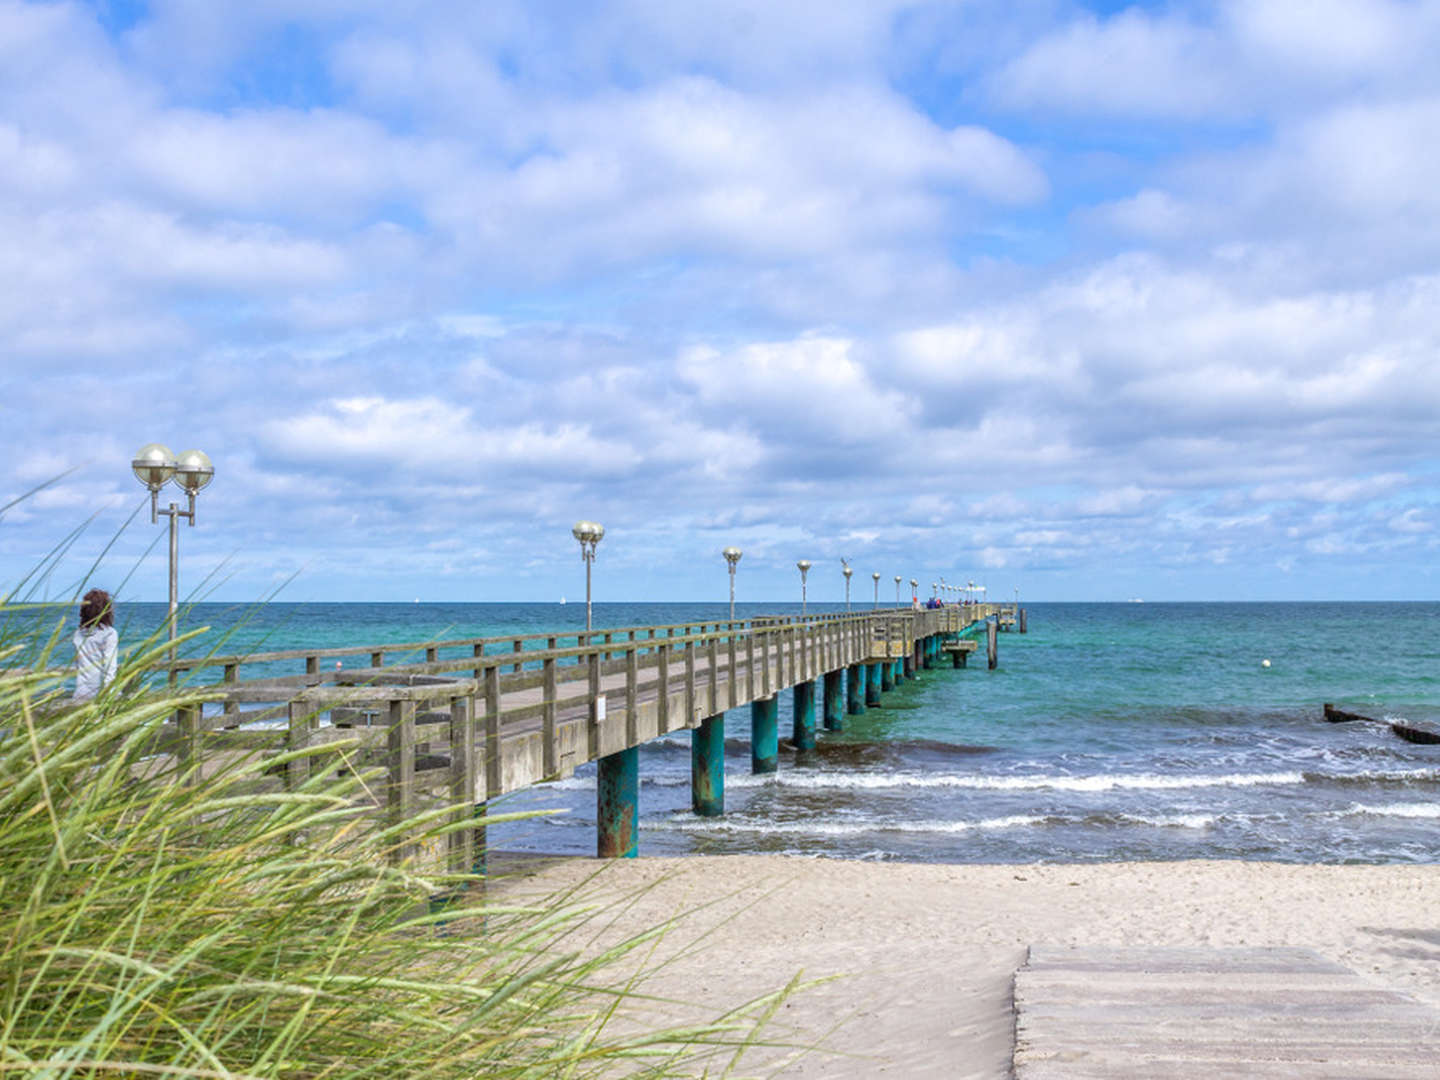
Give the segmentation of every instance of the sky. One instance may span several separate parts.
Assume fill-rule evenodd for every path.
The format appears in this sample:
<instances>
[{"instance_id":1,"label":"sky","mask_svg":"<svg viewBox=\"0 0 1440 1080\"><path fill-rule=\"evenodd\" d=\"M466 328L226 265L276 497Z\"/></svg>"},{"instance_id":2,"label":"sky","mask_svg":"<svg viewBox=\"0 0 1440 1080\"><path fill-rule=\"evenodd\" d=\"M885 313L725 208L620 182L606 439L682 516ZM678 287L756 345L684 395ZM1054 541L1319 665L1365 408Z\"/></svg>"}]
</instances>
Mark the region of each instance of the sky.
<instances>
[{"instance_id":1,"label":"sky","mask_svg":"<svg viewBox=\"0 0 1440 1080\"><path fill-rule=\"evenodd\" d=\"M65 597L85 576L133 601L165 598L166 547L128 462L145 442L208 452L216 474L180 537L182 594L229 600L548 600L584 597L584 568L569 528L580 517L606 525L594 569L597 600L725 599L724 546L739 545L738 598L798 599L797 559L811 559L810 599L843 599L842 557L856 568L857 599L894 577L987 583L991 597L1045 600L1439 599L1440 354L1440 2L1422 0L1224 0L1126 5L1065 0L616 0L606 3L289 0L0 4L0 507L0 595ZM32 573L59 546L66 552L45 577Z\"/></svg>"}]
</instances>

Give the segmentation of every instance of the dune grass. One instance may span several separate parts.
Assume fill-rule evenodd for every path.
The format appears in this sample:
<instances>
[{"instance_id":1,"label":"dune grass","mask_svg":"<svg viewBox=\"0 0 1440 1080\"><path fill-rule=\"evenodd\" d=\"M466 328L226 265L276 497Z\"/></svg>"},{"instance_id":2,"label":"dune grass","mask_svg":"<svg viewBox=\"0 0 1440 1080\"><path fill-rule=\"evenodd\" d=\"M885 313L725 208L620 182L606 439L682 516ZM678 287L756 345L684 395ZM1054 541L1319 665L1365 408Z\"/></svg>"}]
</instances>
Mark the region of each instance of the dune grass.
<instances>
[{"instance_id":1,"label":"dune grass","mask_svg":"<svg viewBox=\"0 0 1440 1080\"><path fill-rule=\"evenodd\" d=\"M70 707L56 674L16 668L17 657L49 656L47 643L13 638L0 645L0 1078L100 1076L284 1077L545 1077L730 1075L785 991L693 1027L645 1030L624 1021L626 1002L638 993L633 972L661 927L600 951L584 948L584 926L597 915L575 894L510 909L486 902L482 879L393 864L389 837L364 810L352 748L341 742L303 750L317 760L304 787L282 792L264 772L274 760L237 756L201 774L156 751L156 735L177 706L196 704L199 691L139 692L144 666L163 654L161 641L131 652L116 682L91 703ZM439 894L450 900L439 912L427 903Z\"/></svg>"}]
</instances>

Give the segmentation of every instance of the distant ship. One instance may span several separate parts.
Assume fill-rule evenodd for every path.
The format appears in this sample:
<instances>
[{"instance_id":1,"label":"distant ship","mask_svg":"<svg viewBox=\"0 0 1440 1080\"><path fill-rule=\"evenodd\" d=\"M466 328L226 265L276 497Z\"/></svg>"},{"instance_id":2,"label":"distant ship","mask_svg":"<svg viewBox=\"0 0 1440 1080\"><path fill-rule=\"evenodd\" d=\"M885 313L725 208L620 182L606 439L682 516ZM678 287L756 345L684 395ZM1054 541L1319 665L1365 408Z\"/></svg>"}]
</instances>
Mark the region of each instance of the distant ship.
<instances>
[{"instance_id":1,"label":"distant ship","mask_svg":"<svg viewBox=\"0 0 1440 1080\"><path fill-rule=\"evenodd\" d=\"M563 606L566 604L566 598L562 595L559 600L559 604Z\"/></svg>"},{"instance_id":2,"label":"distant ship","mask_svg":"<svg viewBox=\"0 0 1440 1080\"><path fill-rule=\"evenodd\" d=\"M1143 598L1136 597L1132 597L1126 602L1133 603L1144 603Z\"/></svg>"}]
</instances>

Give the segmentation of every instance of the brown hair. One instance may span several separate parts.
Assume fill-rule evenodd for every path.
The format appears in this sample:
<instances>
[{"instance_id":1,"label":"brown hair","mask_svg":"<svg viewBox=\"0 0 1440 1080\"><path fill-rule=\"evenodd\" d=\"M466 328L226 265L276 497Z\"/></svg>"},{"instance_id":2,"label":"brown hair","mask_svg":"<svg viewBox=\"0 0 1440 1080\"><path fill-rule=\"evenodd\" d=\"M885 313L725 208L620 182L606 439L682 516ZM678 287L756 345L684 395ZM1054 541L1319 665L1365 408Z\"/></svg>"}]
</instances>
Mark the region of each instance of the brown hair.
<instances>
[{"instance_id":1,"label":"brown hair","mask_svg":"<svg viewBox=\"0 0 1440 1080\"><path fill-rule=\"evenodd\" d=\"M80 610L80 627L94 627L101 626L108 627L113 625L113 607L109 593L97 588L89 591L83 597Z\"/></svg>"}]
</instances>

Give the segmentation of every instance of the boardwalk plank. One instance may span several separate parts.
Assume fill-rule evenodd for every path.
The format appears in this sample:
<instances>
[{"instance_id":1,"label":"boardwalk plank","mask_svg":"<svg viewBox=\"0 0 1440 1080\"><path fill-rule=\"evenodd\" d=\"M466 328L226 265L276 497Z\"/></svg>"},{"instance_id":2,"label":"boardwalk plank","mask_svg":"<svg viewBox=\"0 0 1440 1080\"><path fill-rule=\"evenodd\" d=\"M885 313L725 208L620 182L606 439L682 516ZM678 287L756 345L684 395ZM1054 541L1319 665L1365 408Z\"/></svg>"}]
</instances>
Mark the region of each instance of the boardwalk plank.
<instances>
[{"instance_id":1,"label":"boardwalk plank","mask_svg":"<svg viewBox=\"0 0 1440 1080\"><path fill-rule=\"evenodd\" d=\"M1376 986L1310 950L1294 948L1069 948L1034 946L1015 980L1016 1036L1014 1063L1017 1080L1083 1080L1090 1077L1299 1078L1432 1078L1440 1074L1440 1051L1433 1042L1440 1031L1440 1013L1399 992Z\"/></svg>"}]
</instances>

